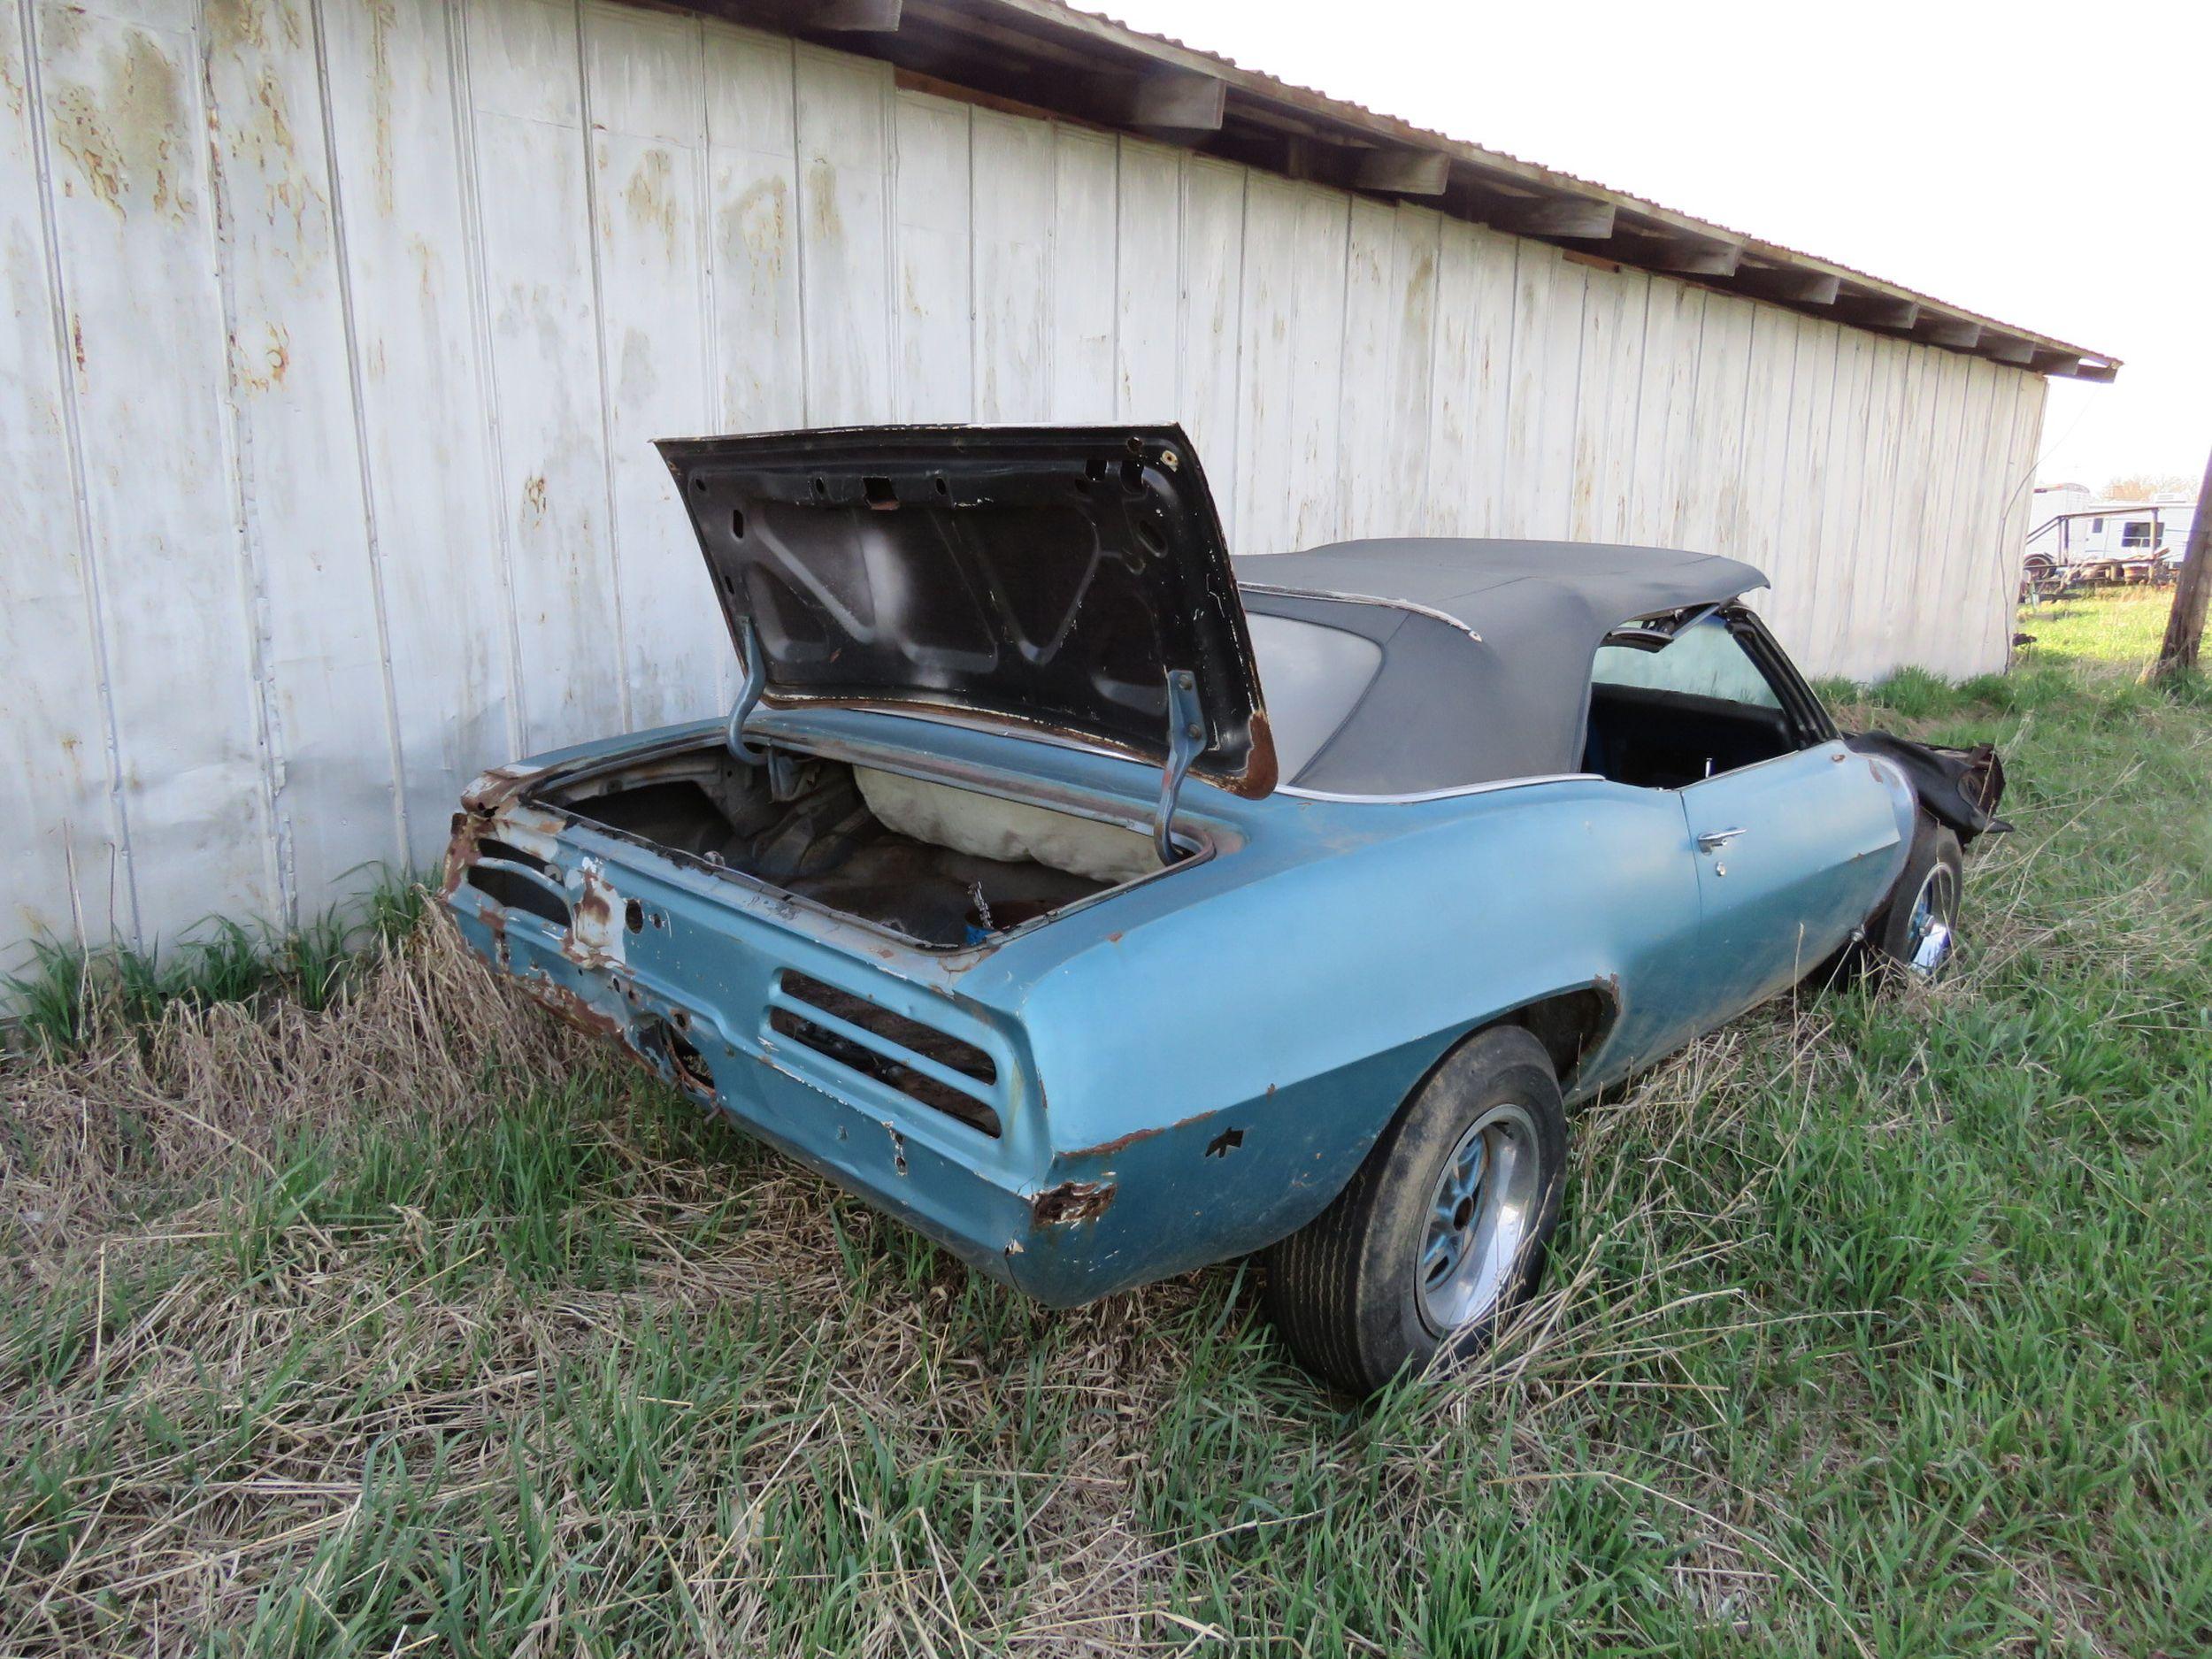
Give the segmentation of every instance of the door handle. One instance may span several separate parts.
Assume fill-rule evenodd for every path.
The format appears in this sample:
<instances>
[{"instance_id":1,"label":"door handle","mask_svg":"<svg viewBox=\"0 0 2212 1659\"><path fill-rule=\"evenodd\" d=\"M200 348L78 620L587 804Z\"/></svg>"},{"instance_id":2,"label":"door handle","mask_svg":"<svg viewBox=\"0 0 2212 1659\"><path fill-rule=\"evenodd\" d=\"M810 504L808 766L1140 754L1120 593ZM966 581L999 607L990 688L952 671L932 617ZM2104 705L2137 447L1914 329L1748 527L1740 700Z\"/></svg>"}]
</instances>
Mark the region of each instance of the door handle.
<instances>
[{"instance_id":1,"label":"door handle","mask_svg":"<svg viewBox=\"0 0 2212 1659\"><path fill-rule=\"evenodd\" d=\"M1696 845L1700 851L1709 853L1719 851L1745 833L1740 826L1698 833L1695 838Z\"/></svg>"}]
</instances>

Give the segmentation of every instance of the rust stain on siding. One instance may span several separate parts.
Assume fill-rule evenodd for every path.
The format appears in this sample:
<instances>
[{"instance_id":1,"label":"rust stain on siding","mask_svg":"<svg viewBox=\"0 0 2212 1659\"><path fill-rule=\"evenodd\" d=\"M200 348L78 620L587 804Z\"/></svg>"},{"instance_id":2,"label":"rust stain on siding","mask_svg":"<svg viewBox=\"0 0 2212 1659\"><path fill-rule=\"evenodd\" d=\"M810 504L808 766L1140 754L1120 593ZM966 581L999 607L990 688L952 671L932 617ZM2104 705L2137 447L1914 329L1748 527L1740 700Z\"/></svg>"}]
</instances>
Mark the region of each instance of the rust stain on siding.
<instances>
[{"instance_id":1,"label":"rust stain on siding","mask_svg":"<svg viewBox=\"0 0 2212 1659\"><path fill-rule=\"evenodd\" d=\"M653 150L642 154L624 191L624 199L633 220L641 230L658 230L672 263L680 257L679 217L672 183L672 158L665 150Z\"/></svg>"},{"instance_id":2,"label":"rust stain on siding","mask_svg":"<svg viewBox=\"0 0 2212 1659\"><path fill-rule=\"evenodd\" d=\"M649 399L657 386L652 336L645 330L633 326L626 327L620 351L618 387L624 403L635 408Z\"/></svg>"},{"instance_id":3,"label":"rust stain on siding","mask_svg":"<svg viewBox=\"0 0 2212 1659\"><path fill-rule=\"evenodd\" d=\"M241 387L257 393L271 392L282 383L291 362L289 331L278 322L265 323L263 343L251 348L234 333L230 341L234 377Z\"/></svg>"},{"instance_id":4,"label":"rust stain on siding","mask_svg":"<svg viewBox=\"0 0 2212 1659\"><path fill-rule=\"evenodd\" d=\"M826 245L841 243L845 236L837 196L837 169L833 164L825 159L818 159L809 165L807 182L815 224L815 233Z\"/></svg>"},{"instance_id":5,"label":"rust stain on siding","mask_svg":"<svg viewBox=\"0 0 2212 1659\"><path fill-rule=\"evenodd\" d=\"M769 178L756 182L720 211L720 242L723 248L734 255L742 250L764 272L780 273L787 246L787 185L782 178Z\"/></svg>"},{"instance_id":6,"label":"rust stain on siding","mask_svg":"<svg viewBox=\"0 0 2212 1659\"><path fill-rule=\"evenodd\" d=\"M298 49L305 41L299 12L282 0L206 0L205 17L211 44L230 50L247 48L264 53L280 42L284 47ZM276 25L273 35L270 25Z\"/></svg>"},{"instance_id":7,"label":"rust stain on siding","mask_svg":"<svg viewBox=\"0 0 2212 1659\"><path fill-rule=\"evenodd\" d=\"M222 137L218 181L228 236L251 236L251 229L241 222L255 213L254 186L258 182L258 213L274 233L265 245L303 277L324 262L329 241L327 201L310 166L303 166L286 86L273 60L285 52L303 50L305 31L298 11L285 0L211 0L208 16L211 83L215 93L212 118ZM234 63L246 90L242 98L225 85L219 58Z\"/></svg>"},{"instance_id":8,"label":"rust stain on siding","mask_svg":"<svg viewBox=\"0 0 2212 1659\"><path fill-rule=\"evenodd\" d=\"M25 91L15 58L0 56L0 88L4 88L11 114L19 119L26 111Z\"/></svg>"},{"instance_id":9,"label":"rust stain on siding","mask_svg":"<svg viewBox=\"0 0 2212 1659\"><path fill-rule=\"evenodd\" d=\"M140 35L105 55L104 86L64 82L54 94L53 138L93 196L122 214L142 200L160 215L181 220L193 206L174 171L183 148L184 110L174 67L149 37Z\"/></svg>"},{"instance_id":10,"label":"rust stain on siding","mask_svg":"<svg viewBox=\"0 0 2212 1659\"><path fill-rule=\"evenodd\" d=\"M371 94L377 202L380 211L388 218L396 210L393 132L393 78L390 59L390 37L396 25L394 0L368 0L367 10L371 30Z\"/></svg>"}]
</instances>

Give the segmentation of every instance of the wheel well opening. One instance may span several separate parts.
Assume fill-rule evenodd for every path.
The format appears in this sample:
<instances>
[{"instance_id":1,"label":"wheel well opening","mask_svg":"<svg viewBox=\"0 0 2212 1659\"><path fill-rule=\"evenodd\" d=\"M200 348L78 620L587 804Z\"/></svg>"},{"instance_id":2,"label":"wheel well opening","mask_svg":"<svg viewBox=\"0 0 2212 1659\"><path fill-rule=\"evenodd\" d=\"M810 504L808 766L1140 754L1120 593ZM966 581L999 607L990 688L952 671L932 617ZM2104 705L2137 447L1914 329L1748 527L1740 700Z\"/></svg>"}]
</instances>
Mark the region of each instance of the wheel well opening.
<instances>
[{"instance_id":1,"label":"wheel well opening","mask_svg":"<svg viewBox=\"0 0 2212 1659\"><path fill-rule=\"evenodd\" d=\"M1599 1047L1613 1025L1617 1010L1616 1000L1599 985L1590 985L1542 998L1514 1011L1503 1023L1520 1025L1545 1046L1563 1087L1571 1083L1585 1060Z\"/></svg>"}]
</instances>

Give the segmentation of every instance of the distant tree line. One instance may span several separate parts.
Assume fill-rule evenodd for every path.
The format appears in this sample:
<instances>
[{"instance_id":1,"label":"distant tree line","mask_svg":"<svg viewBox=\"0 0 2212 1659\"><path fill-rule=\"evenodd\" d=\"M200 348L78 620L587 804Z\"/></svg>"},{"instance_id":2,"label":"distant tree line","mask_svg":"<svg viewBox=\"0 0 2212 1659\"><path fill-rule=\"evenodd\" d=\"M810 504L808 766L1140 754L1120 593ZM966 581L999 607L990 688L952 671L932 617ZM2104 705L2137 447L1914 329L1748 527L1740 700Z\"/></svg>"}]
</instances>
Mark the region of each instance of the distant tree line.
<instances>
[{"instance_id":1,"label":"distant tree line","mask_svg":"<svg viewBox=\"0 0 2212 1659\"><path fill-rule=\"evenodd\" d=\"M2182 472L2136 473L2112 478L2101 493L2102 499L2123 501L2148 501L2161 494L2177 494L2187 495L2193 492L2196 480Z\"/></svg>"}]
</instances>

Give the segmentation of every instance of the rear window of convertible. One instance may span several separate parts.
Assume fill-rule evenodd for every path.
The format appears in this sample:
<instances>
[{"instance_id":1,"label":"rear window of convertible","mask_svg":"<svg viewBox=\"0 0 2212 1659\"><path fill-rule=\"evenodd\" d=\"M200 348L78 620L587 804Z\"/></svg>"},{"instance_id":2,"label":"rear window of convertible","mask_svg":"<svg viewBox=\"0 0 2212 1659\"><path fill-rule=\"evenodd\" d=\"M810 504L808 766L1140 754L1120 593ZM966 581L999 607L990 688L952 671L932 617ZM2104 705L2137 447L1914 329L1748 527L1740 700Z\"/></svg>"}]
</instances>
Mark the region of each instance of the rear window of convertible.
<instances>
[{"instance_id":1,"label":"rear window of convertible","mask_svg":"<svg viewBox=\"0 0 2212 1659\"><path fill-rule=\"evenodd\" d=\"M1376 641L1348 631L1305 620L1255 613L1247 617L1282 780L1294 783L1358 704L1381 669L1384 650Z\"/></svg>"}]
</instances>

